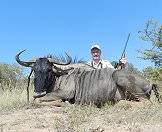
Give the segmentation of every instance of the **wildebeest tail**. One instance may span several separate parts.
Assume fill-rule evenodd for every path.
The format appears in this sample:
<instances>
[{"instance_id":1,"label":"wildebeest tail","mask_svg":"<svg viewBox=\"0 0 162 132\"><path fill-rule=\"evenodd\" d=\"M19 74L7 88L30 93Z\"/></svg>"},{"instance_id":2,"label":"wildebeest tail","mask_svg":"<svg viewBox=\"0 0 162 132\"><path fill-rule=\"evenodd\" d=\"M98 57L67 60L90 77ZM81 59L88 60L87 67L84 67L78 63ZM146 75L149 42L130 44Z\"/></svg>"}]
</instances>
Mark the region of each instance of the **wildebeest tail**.
<instances>
[{"instance_id":1,"label":"wildebeest tail","mask_svg":"<svg viewBox=\"0 0 162 132\"><path fill-rule=\"evenodd\" d=\"M152 90L154 91L155 95L159 102L160 102L161 96L158 90L158 88L157 84L152 84Z\"/></svg>"}]
</instances>

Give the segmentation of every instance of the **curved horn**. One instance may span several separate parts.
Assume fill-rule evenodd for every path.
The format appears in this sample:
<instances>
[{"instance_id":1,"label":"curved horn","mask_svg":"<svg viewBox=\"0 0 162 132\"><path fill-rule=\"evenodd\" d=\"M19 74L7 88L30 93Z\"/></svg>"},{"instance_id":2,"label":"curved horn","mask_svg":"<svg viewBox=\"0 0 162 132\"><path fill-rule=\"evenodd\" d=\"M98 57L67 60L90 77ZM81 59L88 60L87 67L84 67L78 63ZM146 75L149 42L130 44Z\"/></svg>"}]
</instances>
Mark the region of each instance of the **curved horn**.
<instances>
[{"instance_id":1,"label":"curved horn","mask_svg":"<svg viewBox=\"0 0 162 132\"><path fill-rule=\"evenodd\" d=\"M81 68L87 70L93 70L97 69L88 64L84 63L74 63L76 64L72 64L64 66L59 65L55 65L56 67L61 69L64 70L69 70L75 68L73 69L77 68ZM56 70L56 68L54 67L52 68Z\"/></svg>"},{"instance_id":2,"label":"curved horn","mask_svg":"<svg viewBox=\"0 0 162 132\"><path fill-rule=\"evenodd\" d=\"M71 63L72 62L72 58L65 52L65 53L68 58L68 62L64 63L55 62L57 61L51 58L48 58L49 61L55 64L60 65L67 65Z\"/></svg>"},{"instance_id":3,"label":"curved horn","mask_svg":"<svg viewBox=\"0 0 162 132\"><path fill-rule=\"evenodd\" d=\"M21 65L27 67L32 67L32 64L36 62L35 61L31 61L27 62L23 61L20 60L19 55L25 51L24 49L23 51L19 52L15 57L16 61Z\"/></svg>"}]
</instances>

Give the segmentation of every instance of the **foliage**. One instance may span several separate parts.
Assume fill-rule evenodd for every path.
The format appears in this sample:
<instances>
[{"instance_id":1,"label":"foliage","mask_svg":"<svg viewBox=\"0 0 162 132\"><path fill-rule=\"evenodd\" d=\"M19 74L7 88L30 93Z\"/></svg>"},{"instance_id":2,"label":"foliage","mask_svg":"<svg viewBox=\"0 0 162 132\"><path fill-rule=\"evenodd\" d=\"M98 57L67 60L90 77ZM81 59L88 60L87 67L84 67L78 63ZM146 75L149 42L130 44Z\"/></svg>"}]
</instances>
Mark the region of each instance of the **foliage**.
<instances>
[{"instance_id":1,"label":"foliage","mask_svg":"<svg viewBox=\"0 0 162 132\"><path fill-rule=\"evenodd\" d=\"M23 71L22 67L17 66L13 64L12 65L10 64L0 63L0 108L13 108L25 105L27 101L26 91L27 83L27 78L23 75ZM33 92L33 86L34 85L30 86L30 88Z\"/></svg>"},{"instance_id":2,"label":"foliage","mask_svg":"<svg viewBox=\"0 0 162 132\"><path fill-rule=\"evenodd\" d=\"M127 72L130 73L136 74L140 75L141 73L137 68L136 69L132 63L127 63L126 68Z\"/></svg>"},{"instance_id":3,"label":"foliage","mask_svg":"<svg viewBox=\"0 0 162 132\"><path fill-rule=\"evenodd\" d=\"M155 67L148 67L143 70L143 74L145 77L154 81L161 81L162 79L162 25L161 25L157 22L156 21L151 19L146 22L145 28L141 31L139 31L140 35L140 38L144 41L145 41L152 45L148 48L143 50L138 50L141 55L140 59L141 58L145 60L150 60L153 64L154 62Z\"/></svg>"},{"instance_id":4,"label":"foliage","mask_svg":"<svg viewBox=\"0 0 162 132\"><path fill-rule=\"evenodd\" d=\"M23 76L23 72L22 68L15 65L13 65L1 63L0 66L0 84L1 88L3 91L9 89L9 90L13 90L11 88L15 87L18 80L19 81ZM5 88L6 88L8 89L4 89ZM5 87L6 86L8 87Z\"/></svg>"},{"instance_id":5,"label":"foliage","mask_svg":"<svg viewBox=\"0 0 162 132\"><path fill-rule=\"evenodd\" d=\"M141 53L141 58L145 60L149 60L154 63L155 66L160 67L162 66L162 25L161 25L157 22L156 22L153 20L148 20L146 23L145 28L141 31L139 31L140 35L140 38L144 41L148 42L152 45L151 46L149 49L139 50L139 53Z\"/></svg>"},{"instance_id":6,"label":"foliage","mask_svg":"<svg viewBox=\"0 0 162 132\"><path fill-rule=\"evenodd\" d=\"M148 67L143 70L143 74L145 77L154 81L161 81L162 79L162 68L158 68Z\"/></svg>"}]
</instances>

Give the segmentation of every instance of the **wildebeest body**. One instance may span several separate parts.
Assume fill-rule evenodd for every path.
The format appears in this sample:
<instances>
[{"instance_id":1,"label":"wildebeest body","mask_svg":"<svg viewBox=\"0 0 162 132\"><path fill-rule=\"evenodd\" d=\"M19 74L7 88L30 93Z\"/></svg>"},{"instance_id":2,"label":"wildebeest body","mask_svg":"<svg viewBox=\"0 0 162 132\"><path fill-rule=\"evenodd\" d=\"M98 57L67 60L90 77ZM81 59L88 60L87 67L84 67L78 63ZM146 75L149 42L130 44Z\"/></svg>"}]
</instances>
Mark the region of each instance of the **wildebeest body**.
<instances>
[{"instance_id":1,"label":"wildebeest body","mask_svg":"<svg viewBox=\"0 0 162 132\"><path fill-rule=\"evenodd\" d=\"M98 69L89 71L82 69L78 68L71 71L72 72L67 75L64 75L60 77L59 78L56 82L54 89L51 94L53 94L50 96L55 96L60 98L61 99L65 100L69 100L73 99L77 104L94 104L98 106L98 107L102 106L105 102L110 101L114 101L115 94L117 89L115 82L113 80L112 76L111 76L114 70L112 69Z\"/></svg>"},{"instance_id":2,"label":"wildebeest body","mask_svg":"<svg viewBox=\"0 0 162 132\"><path fill-rule=\"evenodd\" d=\"M152 84L151 82L140 75L138 75L127 73L123 68L122 70L118 70L113 73L113 78L117 85L119 91L123 99L133 100L140 99L137 97L141 97L145 98L150 99L151 92L152 90L154 91L157 98L158 98L159 100L160 96L157 90L157 86L156 84Z\"/></svg>"}]
</instances>

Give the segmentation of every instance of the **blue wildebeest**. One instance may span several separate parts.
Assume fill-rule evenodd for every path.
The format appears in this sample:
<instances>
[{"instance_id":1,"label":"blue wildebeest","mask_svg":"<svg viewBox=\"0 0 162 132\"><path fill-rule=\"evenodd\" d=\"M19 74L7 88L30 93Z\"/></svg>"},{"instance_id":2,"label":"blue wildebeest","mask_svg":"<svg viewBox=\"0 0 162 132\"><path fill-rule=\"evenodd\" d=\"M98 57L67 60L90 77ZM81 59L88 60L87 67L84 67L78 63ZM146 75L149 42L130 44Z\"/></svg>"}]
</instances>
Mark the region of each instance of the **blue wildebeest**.
<instances>
[{"instance_id":1,"label":"blue wildebeest","mask_svg":"<svg viewBox=\"0 0 162 132\"><path fill-rule=\"evenodd\" d=\"M16 55L16 61L21 65L32 68L34 72L34 82L35 92L40 94L34 96L35 98L40 97L40 101L52 101L60 99L64 101L67 100L70 102L80 104L94 104L98 107L101 107L105 102L110 101L115 102L122 99L134 100L139 101L139 97L143 97L148 99L150 98L151 90L155 91L157 97L159 98L159 94L157 91L156 85L153 85L144 78L125 73L123 70L117 70L110 68L99 69L95 69L90 66L86 64L79 63L75 64L70 64L72 59L68 56L69 60L67 63L60 62L56 62L56 60L47 58L39 58L34 61L30 61L26 62L19 59L19 56L23 51ZM47 92L44 97L38 96L45 91Z\"/></svg>"}]
</instances>

